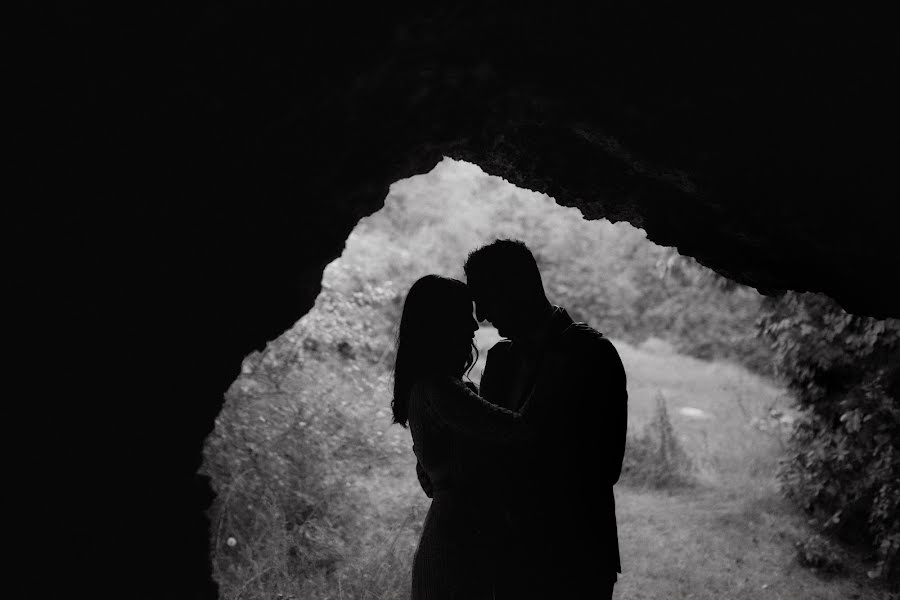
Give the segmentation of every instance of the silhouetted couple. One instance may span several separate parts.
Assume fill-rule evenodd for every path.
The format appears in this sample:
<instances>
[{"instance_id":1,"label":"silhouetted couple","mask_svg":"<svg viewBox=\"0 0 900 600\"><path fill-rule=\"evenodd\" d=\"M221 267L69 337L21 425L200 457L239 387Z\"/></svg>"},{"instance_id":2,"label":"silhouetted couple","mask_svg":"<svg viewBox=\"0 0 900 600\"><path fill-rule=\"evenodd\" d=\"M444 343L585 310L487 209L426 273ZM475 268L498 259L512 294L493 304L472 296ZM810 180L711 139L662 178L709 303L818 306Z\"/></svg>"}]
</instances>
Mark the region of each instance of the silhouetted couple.
<instances>
[{"instance_id":1,"label":"silhouetted couple","mask_svg":"<svg viewBox=\"0 0 900 600\"><path fill-rule=\"evenodd\" d=\"M419 480L431 502L415 556L412 575L412 599L446 599L609 598L620 569L613 488L619 476L625 445L627 395L625 373L617 351L607 339L586 324L573 322L565 310L548 302L534 256L522 242L498 240L469 254L464 269L468 283L430 274L413 283L405 301L398 336L392 408L395 422L410 427ZM478 320L490 320L503 338L489 352L479 388L464 379L478 357L473 340L479 325L473 315L473 300Z\"/></svg>"}]
</instances>

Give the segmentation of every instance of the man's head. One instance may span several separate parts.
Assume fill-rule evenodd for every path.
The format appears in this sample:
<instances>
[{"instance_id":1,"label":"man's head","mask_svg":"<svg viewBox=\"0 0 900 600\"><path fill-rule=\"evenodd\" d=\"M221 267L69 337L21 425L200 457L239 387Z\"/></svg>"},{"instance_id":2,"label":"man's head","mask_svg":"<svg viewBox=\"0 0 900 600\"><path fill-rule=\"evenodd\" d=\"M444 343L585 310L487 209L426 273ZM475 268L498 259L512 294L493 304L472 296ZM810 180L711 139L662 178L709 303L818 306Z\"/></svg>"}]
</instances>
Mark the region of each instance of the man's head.
<instances>
[{"instance_id":1,"label":"man's head","mask_svg":"<svg viewBox=\"0 0 900 600\"><path fill-rule=\"evenodd\" d=\"M545 294L539 269L532 253L522 241L508 239L499 239L470 253L464 266L467 281L475 301L478 320L489 320L504 337L514 338L533 329L535 322L550 306Z\"/></svg>"}]
</instances>

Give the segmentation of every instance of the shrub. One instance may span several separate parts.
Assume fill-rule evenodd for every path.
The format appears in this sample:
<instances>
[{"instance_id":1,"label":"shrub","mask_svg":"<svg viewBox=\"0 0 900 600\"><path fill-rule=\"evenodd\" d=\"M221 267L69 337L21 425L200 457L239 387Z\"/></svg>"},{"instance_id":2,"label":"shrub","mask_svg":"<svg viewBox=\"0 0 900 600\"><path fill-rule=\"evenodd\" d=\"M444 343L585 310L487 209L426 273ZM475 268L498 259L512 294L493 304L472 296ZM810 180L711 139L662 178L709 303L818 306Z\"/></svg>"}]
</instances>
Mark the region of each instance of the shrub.
<instances>
[{"instance_id":1,"label":"shrub","mask_svg":"<svg viewBox=\"0 0 900 600\"><path fill-rule=\"evenodd\" d=\"M845 568L838 548L826 538L820 535L814 534L802 540L796 542L795 546L798 561L802 566L825 573L839 573Z\"/></svg>"},{"instance_id":2,"label":"shrub","mask_svg":"<svg viewBox=\"0 0 900 600\"><path fill-rule=\"evenodd\" d=\"M369 467L387 462L387 457L400 451L401 440L385 439L380 428L388 426L386 391L388 378L386 373L361 370L355 359L342 359L339 349L328 359L317 358L318 351L289 351L291 344L285 336L271 343L265 352L247 357L242 375L227 393L225 405L205 448L204 472L209 475L217 496L211 509L211 547L214 570L223 598L242 597L266 598L316 584L329 588L351 552L369 499L352 483ZM381 402L386 413L381 421L372 418ZM295 366L289 370L282 362L287 355Z\"/></svg>"},{"instance_id":3,"label":"shrub","mask_svg":"<svg viewBox=\"0 0 900 600\"><path fill-rule=\"evenodd\" d=\"M692 482L693 463L683 448L675 433L669 417L664 396L659 392L653 419L645 425L640 434L629 434L626 447L622 471L622 481L632 485L650 487L657 489L685 486Z\"/></svg>"},{"instance_id":4,"label":"shrub","mask_svg":"<svg viewBox=\"0 0 900 600\"><path fill-rule=\"evenodd\" d=\"M725 359L737 362L754 372L767 376L772 376L771 348L755 334L755 322L759 317L762 304L761 297L754 289L739 285L707 268L692 258L680 256L670 248L657 259L658 282L644 275L644 296L652 298L654 302L646 305L638 320L643 335L659 335L673 342L678 352L703 360Z\"/></svg>"},{"instance_id":5,"label":"shrub","mask_svg":"<svg viewBox=\"0 0 900 600\"><path fill-rule=\"evenodd\" d=\"M793 293L770 303L768 314L760 320L761 333L772 342L777 368L795 394L802 412L790 440L789 451L778 472L784 494L798 503L821 529L845 541L872 549L877 563L870 576L897 579L897 560L900 547L900 418L897 389L900 372L900 321L874 319L850 315L825 296Z\"/></svg>"}]
</instances>

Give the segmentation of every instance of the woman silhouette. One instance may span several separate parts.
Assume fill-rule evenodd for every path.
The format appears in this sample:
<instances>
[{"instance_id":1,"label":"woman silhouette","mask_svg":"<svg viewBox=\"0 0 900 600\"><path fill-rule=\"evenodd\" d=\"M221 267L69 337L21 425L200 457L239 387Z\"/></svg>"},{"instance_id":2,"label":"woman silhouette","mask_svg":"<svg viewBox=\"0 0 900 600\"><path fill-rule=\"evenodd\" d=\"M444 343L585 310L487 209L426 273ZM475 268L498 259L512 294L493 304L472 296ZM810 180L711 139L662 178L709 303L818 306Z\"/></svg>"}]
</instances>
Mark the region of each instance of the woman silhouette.
<instances>
[{"instance_id":1,"label":"woman silhouette","mask_svg":"<svg viewBox=\"0 0 900 600\"><path fill-rule=\"evenodd\" d=\"M531 439L534 433L527 419L529 401L518 414L496 406L479 397L474 383L461 381L477 359L473 340L479 324L473 316L473 300L464 282L435 275L426 275L413 284L405 300L397 341L392 407L394 422L410 429L413 441L413 450L430 483L432 500L415 555L412 574L412 600L455 599L476 600L492 597L492 566L504 522L500 495L495 487L498 475L493 458L507 445Z\"/></svg>"}]
</instances>

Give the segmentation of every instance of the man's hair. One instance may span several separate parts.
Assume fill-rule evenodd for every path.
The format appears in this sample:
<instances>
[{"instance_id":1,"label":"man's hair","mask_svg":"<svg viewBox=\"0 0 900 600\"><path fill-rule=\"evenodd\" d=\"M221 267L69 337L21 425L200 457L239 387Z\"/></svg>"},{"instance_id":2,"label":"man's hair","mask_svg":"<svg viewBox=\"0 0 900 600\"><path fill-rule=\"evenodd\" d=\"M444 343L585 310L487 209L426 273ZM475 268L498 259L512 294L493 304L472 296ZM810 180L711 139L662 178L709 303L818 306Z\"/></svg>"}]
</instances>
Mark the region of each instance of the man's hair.
<instances>
[{"instance_id":1,"label":"man's hair","mask_svg":"<svg viewBox=\"0 0 900 600\"><path fill-rule=\"evenodd\" d=\"M544 293L541 275L534 255L522 241L514 239L498 239L469 253L464 266L464 271L470 283L474 280L481 282L495 281L519 290Z\"/></svg>"}]
</instances>

